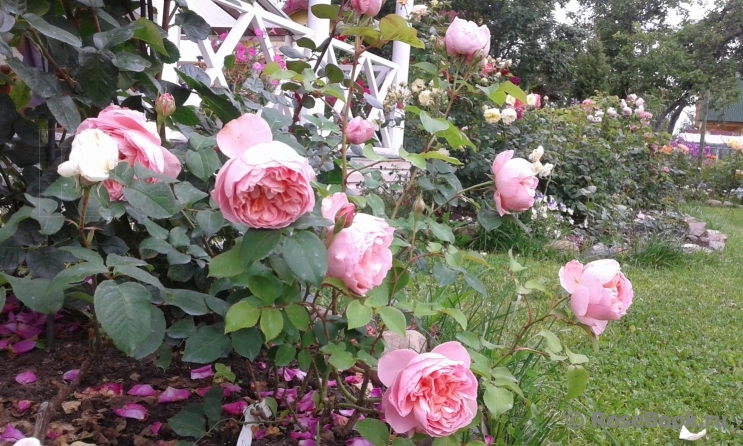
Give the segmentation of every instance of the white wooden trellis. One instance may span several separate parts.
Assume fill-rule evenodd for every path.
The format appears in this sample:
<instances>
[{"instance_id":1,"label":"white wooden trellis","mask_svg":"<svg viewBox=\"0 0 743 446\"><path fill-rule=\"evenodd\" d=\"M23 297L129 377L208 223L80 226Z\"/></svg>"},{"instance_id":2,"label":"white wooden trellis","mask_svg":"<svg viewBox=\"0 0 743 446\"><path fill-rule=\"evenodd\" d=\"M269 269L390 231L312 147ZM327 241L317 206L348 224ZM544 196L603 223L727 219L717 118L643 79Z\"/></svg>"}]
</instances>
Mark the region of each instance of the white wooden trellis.
<instances>
[{"instance_id":1,"label":"white wooden trellis","mask_svg":"<svg viewBox=\"0 0 743 446\"><path fill-rule=\"evenodd\" d=\"M247 30L262 30L264 35L254 37L267 60L271 60L276 53L275 48L285 45L292 46L300 37L307 37L321 43L328 34L329 21L317 19L309 12L309 28L294 22L270 0L256 0L251 4L238 0L199 0L189 2L189 8L204 18L212 28L229 29L227 36L216 51L212 48L210 39L197 43L189 42L174 23L169 29L169 38L180 49L181 59L164 70L163 78L174 82L178 80L174 67L186 64L199 64L203 67L215 86L228 86L224 74L224 58L235 51L238 43L242 41ZM354 82L363 74L371 96L384 104L389 88L403 81L407 83L410 46L396 41L393 47L393 61L365 52L360 59ZM382 155L396 156L403 141L404 131L402 126L389 125L381 128L375 146L375 151ZM352 65L337 63L343 54L353 56L353 46L334 38L324 57L324 62L338 65L350 78ZM283 42L274 42L269 31L272 27L289 31ZM368 117L382 123L395 116L385 116L383 111L374 107ZM397 2L397 13L407 18L413 2L409 0L405 6ZM345 102L337 101L333 107L340 116L344 113ZM319 106L310 110L302 110L306 113L322 113L323 107ZM309 0L309 7L315 4L329 3L329 0Z\"/></svg>"}]
</instances>

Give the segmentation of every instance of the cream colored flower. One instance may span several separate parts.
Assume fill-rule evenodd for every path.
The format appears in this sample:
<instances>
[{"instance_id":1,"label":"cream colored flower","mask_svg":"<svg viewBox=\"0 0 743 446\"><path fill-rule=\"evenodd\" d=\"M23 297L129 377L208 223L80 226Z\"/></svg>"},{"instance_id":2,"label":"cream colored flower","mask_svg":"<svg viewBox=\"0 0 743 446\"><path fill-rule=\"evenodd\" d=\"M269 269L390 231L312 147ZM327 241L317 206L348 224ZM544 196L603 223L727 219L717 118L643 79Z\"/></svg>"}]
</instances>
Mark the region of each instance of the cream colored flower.
<instances>
[{"instance_id":1,"label":"cream colored flower","mask_svg":"<svg viewBox=\"0 0 743 446\"><path fill-rule=\"evenodd\" d=\"M516 101L515 97L511 96L512 95L507 95L505 101L507 105L514 106Z\"/></svg>"},{"instance_id":2,"label":"cream colored flower","mask_svg":"<svg viewBox=\"0 0 743 446\"><path fill-rule=\"evenodd\" d=\"M507 108L503 110L501 114L501 118L504 124L509 125L514 122L517 118L517 113L515 109L511 108Z\"/></svg>"},{"instance_id":3,"label":"cream colored flower","mask_svg":"<svg viewBox=\"0 0 743 446\"><path fill-rule=\"evenodd\" d=\"M544 148L540 145L537 149L533 150L529 156L529 160L535 163L539 162L544 153Z\"/></svg>"},{"instance_id":4,"label":"cream colored flower","mask_svg":"<svg viewBox=\"0 0 743 446\"><path fill-rule=\"evenodd\" d=\"M425 90L420 93L418 97L419 101L422 106L428 106L432 105L434 101L433 98L432 92L429 90Z\"/></svg>"},{"instance_id":5,"label":"cream colored flower","mask_svg":"<svg viewBox=\"0 0 743 446\"><path fill-rule=\"evenodd\" d=\"M62 177L71 177L79 175L91 182L100 182L108 179L110 170L114 169L119 159L119 150L116 141L109 135L98 129L86 129L76 135L72 143L69 160L59 165L58 172Z\"/></svg>"},{"instance_id":6,"label":"cream colored flower","mask_svg":"<svg viewBox=\"0 0 743 446\"><path fill-rule=\"evenodd\" d=\"M437 152L438 153L444 156L448 157L450 156L450 152L446 149L442 148L440 149L438 149Z\"/></svg>"},{"instance_id":7,"label":"cream colored flower","mask_svg":"<svg viewBox=\"0 0 743 446\"><path fill-rule=\"evenodd\" d=\"M417 93L421 91L421 90L425 88L425 81L419 78L412 83L410 88L413 93Z\"/></svg>"},{"instance_id":8,"label":"cream colored flower","mask_svg":"<svg viewBox=\"0 0 743 446\"><path fill-rule=\"evenodd\" d=\"M554 165L550 163L545 163L542 167L538 173L539 178L545 178L550 175L554 167Z\"/></svg>"},{"instance_id":9,"label":"cream colored flower","mask_svg":"<svg viewBox=\"0 0 743 446\"><path fill-rule=\"evenodd\" d=\"M490 124L494 124L500 121L501 119L501 113L499 109L495 108L491 108L484 111L483 116L487 123Z\"/></svg>"}]
</instances>

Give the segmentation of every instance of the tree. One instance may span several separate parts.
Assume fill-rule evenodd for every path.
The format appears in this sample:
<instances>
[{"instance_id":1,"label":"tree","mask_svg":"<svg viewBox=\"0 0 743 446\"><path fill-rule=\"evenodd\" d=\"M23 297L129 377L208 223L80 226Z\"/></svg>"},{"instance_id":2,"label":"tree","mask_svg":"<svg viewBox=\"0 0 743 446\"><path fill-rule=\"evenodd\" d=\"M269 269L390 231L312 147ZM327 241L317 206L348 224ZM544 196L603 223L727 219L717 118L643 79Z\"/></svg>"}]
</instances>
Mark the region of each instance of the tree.
<instances>
[{"instance_id":1,"label":"tree","mask_svg":"<svg viewBox=\"0 0 743 446\"><path fill-rule=\"evenodd\" d=\"M610 72L610 68L604 51L602 41L598 38L592 38L587 42L585 50L578 55L576 59L575 76L573 94L576 99L584 99L595 94L597 92L608 93L609 88L608 77Z\"/></svg>"}]
</instances>

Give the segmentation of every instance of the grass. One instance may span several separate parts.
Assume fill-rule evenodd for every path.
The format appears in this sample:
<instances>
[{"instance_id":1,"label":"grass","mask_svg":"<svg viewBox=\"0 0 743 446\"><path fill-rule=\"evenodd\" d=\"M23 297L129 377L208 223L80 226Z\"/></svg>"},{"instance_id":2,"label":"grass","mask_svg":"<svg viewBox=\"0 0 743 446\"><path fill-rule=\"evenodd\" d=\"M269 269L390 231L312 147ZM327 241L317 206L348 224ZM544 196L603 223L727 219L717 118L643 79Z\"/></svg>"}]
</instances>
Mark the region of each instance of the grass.
<instances>
[{"instance_id":1,"label":"grass","mask_svg":"<svg viewBox=\"0 0 743 446\"><path fill-rule=\"evenodd\" d=\"M552 424L554 444L587 445L601 444L634 445L666 445L689 444L678 439L679 429L649 428L624 428L606 429L590 426L590 413L603 411L606 415L631 416L652 412L671 417L688 413L703 421L705 416L726 416L727 429L711 427L702 444L727 445L743 444L743 328L743 209L692 207L683 210L707 222L708 228L720 230L728 236L727 248L721 253L687 255L680 261L663 262L676 254L665 252L662 243L650 246L640 260L623 264L623 271L633 284L635 295L633 304L624 319L611 323L600 339L600 349L595 353L582 331L572 328L563 329L558 335L572 351L587 354L591 361L585 365L590 375L589 385L583 396L571 401L565 401L564 373L543 375L541 386L533 387L528 395L532 403L558 409L566 415L571 411L581 412L589 421L588 425L578 430L567 430L561 419ZM466 314L472 314L470 329L475 332L495 316L500 296L505 296L504 302L513 301L515 294L502 267L506 261L505 255L494 255L487 257L494 269L481 276L490 293L490 304L474 294L466 295L461 303ZM522 261L528 267L527 276L549 278L548 289L558 289L557 272L564 262L542 258L537 260L527 258ZM526 312L520 307L514 327ZM661 266L654 266L653 258L660 259ZM534 303L535 307L546 304L542 301Z\"/></svg>"}]
</instances>

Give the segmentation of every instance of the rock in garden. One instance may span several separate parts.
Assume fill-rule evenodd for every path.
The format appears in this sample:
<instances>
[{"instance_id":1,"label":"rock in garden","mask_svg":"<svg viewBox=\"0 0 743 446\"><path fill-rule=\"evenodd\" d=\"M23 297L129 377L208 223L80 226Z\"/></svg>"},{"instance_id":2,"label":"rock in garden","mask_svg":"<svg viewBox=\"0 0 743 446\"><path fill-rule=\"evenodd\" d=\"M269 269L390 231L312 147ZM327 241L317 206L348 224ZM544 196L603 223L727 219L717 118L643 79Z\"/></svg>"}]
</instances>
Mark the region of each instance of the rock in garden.
<instances>
[{"instance_id":1,"label":"rock in garden","mask_svg":"<svg viewBox=\"0 0 743 446\"><path fill-rule=\"evenodd\" d=\"M734 205L733 203L728 201L724 201L722 204L722 206L727 207L733 207Z\"/></svg>"},{"instance_id":2,"label":"rock in garden","mask_svg":"<svg viewBox=\"0 0 743 446\"><path fill-rule=\"evenodd\" d=\"M700 246L696 244L691 243L687 243L682 246L682 249L685 254L690 254L700 252L704 252L708 253L712 252L712 250L708 248Z\"/></svg>"},{"instance_id":3,"label":"rock in garden","mask_svg":"<svg viewBox=\"0 0 743 446\"><path fill-rule=\"evenodd\" d=\"M616 249L607 247L604 243L597 243L587 250L584 254L585 259L588 260L606 259L615 257L618 251Z\"/></svg>"},{"instance_id":4,"label":"rock in garden","mask_svg":"<svg viewBox=\"0 0 743 446\"><path fill-rule=\"evenodd\" d=\"M706 235L707 231L706 227L706 223L698 220L692 217L687 217L686 221L689 231L688 236L687 236L690 241L695 243L699 241L700 238Z\"/></svg>"},{"instance_id":5,"label":"rock in garden","mask_svg":"<svg viewBox=\"0 0 743 446\"><path fill-rule=\"evenodd\" d=\"M547 245L547 248L557 251L561 252L572 253L578 253L579 250L578 246L575 242L568 240L555 240Z\"/></svg>"},{"instance_id":6,"label":"rock in garden","mask_svg":"<svg viewBox=\"0 0 743 446\"><path fill-rule=\"evenodd\" d=\"M706 205L709 206L717 207L722 206L723 203L722 202L718 200L710 199L711 200L707 200Z\"/></svg>"},{"instance_id":7,"label":"rock in garden","mask_svg":"<svg viewBox=\"0 0 743 446\"><path fill-rule=\"evenodd\" d=\"M707 247L714 251L721 251L725 249L726 239L727 241L727 236L719 231L713 230L708 230L707 235L700 238L699 244L704 247Z\"/></svg>"},{"instance_id":8,"label":"rock in garden","mask_svg":"<svg viewBox=\"0 0 743 446\"><path fill-rule=\"evenodd\" d=\"M406 330L406 338L404 338L398 334L391 331L385 331L383 334L383 338L385 342L385 351L392 351L400 349L411 349L419 353L420 353L426 350L426 337L422 334L414 330Z\"/></svg>"}]
</instances>

